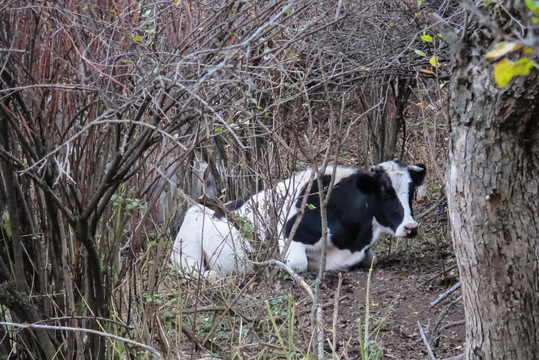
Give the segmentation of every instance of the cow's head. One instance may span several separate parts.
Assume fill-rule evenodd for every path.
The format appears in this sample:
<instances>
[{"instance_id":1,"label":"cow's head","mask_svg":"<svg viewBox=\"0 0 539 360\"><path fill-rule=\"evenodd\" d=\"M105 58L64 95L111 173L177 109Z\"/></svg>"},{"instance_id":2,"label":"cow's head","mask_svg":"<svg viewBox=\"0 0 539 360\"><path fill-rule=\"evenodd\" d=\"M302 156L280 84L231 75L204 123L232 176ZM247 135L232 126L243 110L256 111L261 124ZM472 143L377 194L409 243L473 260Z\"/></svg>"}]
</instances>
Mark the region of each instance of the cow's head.
<instances>
[{"instance_id":1,"label":"cow's head","mask_svg":"<svg viewBox=\"0 0 539 360\"><path fill-rule=\"evenodd\" d=\"M388 161L372 167L371 172L368 176L370 177L370 190L374 195L375 201L373 210L375 221L384 228L384 231L399 237L411 237L417 235L417 229L419 225L413 217L412 202L416 187L422 184L426 174L426 168L424 164L419 164L407 166L399 161Z\"/></svg>"}]
</instances>

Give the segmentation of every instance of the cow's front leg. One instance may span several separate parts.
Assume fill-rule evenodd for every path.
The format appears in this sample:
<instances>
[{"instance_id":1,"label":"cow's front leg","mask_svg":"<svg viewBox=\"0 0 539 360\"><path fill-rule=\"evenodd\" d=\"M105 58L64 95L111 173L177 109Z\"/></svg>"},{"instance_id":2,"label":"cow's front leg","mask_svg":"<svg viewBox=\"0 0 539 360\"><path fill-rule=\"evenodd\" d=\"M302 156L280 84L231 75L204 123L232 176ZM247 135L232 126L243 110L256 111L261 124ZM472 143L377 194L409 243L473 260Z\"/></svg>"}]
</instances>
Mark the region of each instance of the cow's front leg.
<instances>
[{"instance_id":1,"label":"cow's front leg","mask_svg":"<svg viewBox=\"0 0 539 360\"><path fill-rule=\"evenodd\" d=\"M284 262L296 272L303 272L307 270L308 262L305 246L304 244L296 241L291 241L287 253L283 256Z\"/></svg>"},{"instance_id":2,"label":"cow's front leg","mask_svg":"<svg viewBox=\"0 0 539 360\"><path fill-rule=\"evenodd\" d=\"M369 269L371 266L371 264L373 268L375 267L377 263L377 259L376 255L371 248L365 254L364 258L363 259L360 263L360 265L361 267Z\"/></svg>"}]
</instances>

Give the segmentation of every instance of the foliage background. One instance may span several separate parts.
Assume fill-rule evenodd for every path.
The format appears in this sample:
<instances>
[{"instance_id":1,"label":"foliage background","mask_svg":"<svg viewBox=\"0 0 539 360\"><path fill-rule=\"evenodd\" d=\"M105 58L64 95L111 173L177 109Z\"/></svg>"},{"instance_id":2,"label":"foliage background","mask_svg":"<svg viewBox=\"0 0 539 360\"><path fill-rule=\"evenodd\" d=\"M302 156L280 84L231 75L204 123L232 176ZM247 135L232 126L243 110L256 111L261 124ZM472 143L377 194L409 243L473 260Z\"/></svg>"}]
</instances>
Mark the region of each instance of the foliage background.
<instances>
[{"instance_id":1,"label":"foliage background","mask_svg":"<svg viewBox=\"0 0 539 360\"><path fill-rule=\"evenodd\" d=\"M160 287L170 275L167 256L182 212L201 195L199 176L213 175L219 200L238 199L266 187L300 169L327 161L363 168L391 158L428 163L432 173L427 184L433 197L441 193L447 137L444 84L449 75L447 50L440 38L425 25L425 14L434 10L454 26L463 22L461 8L452 1L280 1L148 1L114 0L49 2L6 0L0 6L0 158L2 166L0 186L0 258L0 318L4 321L92 329L136 340L172 357L185 345L175 343L182 333L201 348L208 345L179 325L174 333L163 319L159 301ZM4 326L0 330L0 358L14 353L41 358L75 358L102 359L123 356L140 357L140 347L123 346L97 335L73 331L7 331ZM205 175L193 166L195 160L207 162L210 169ZM428 62L433 55L439 60L435 68ZM434 41L424 41L421 36L429 33ZM195 296L201 284L185 296Z\"/></svg>"}]
</instances>

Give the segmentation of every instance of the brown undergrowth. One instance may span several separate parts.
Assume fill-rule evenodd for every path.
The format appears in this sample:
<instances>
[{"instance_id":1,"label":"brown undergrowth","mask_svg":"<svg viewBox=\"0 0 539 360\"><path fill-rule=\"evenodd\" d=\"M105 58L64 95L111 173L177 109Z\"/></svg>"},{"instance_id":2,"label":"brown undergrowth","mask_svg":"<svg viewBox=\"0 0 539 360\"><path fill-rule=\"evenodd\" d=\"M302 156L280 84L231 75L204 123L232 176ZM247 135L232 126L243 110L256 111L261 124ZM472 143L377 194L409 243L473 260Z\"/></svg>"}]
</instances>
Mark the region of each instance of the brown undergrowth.
<instances>
[{"instance_id":1,"label":"brown undergrowth","mask_svg":"<svg viewBox=\"0 0 539 360\"><path fill-rule=\"evenodd\" d=\"M159 339L163 352L172 358L193 359L212 357L225 359L313 359L312 345L315 340L311 321L312 301L285 271L274 271L264 266L253 274L232 276L212 282L200 277L188 277L176 272L165 259L158 275L159 280L152 293L142 290L138 317L150 319L147 330ZM458 354L462 349L464 338L463 314L457 291L434 307L429 304L458 280L442 207L433 209L422 225L423 231L415 240L386 238L376 247L379 262L372 274L369 297L369 327L371 335L367 344L371 359L425 359L427 350L421 338L418 322L428 334L430 343L439 359ZM367 269L345 273L327 272L323 287L324 324L326 337L325 348L327 358L342 359L360 359L360 351L358 326L365 330ZM307 283L312 285L317 277L314 273L301 274ZM339 288L339 277L343 282Z\"/></svg>"}]
</instances>

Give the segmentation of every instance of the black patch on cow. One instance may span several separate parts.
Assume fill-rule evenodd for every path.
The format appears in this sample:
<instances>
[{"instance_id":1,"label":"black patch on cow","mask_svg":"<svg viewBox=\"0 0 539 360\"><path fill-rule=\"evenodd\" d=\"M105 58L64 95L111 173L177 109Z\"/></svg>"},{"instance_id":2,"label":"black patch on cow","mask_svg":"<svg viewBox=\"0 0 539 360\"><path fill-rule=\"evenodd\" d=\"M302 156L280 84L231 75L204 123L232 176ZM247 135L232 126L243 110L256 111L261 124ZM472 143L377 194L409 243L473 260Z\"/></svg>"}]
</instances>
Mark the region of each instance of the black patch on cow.
<instances>
[{"instance_id":1,"label":"black patch on cow","mask_svg":"<svg viewBox=\"0 0 539 360\"><path fill-rule=\"evenodd\" d=\"M372 237L372 222L375 199L374 193L380 194L381 187L374 180L371 175L363 173L356 173L339 181L333 188L327 208L327 219L331 237L331 241L338 249L348 249L352 251L360 251L371 243ZM306 206L304 213L293 240L306 244L313 245L321 239L321 222L320 203L318 186L315 181L308 196L307 203L311 205L312 211ZM286 236L288 237L298 215L296 214L289 219L286 225ZM331 177L327 175L321 180L325 189L330 183ZM296 207L300 207L306 192L304 190L296 202Z\"/></svg>"},{"instance_id":2,"label":"black patch on cow","mask_svg":"<svg viewBox=\"0 0 539 360\"><path fill-rule=\"evenodd\" d=\"M409 204L412 216L413 216L413 211L412 202L415 197L415 194L416 188L422 184L425 178L426 174L426 168L424 164L419 163L419 164L414 165L423 169L422 171L415 171L409 170L409 173L412 180L409 184ZM416 235L416 231L415 231L410 235L412 236Z\"/></svg>"},{"instance_id":3,"label":"black patch on cow","mask_svg":"<svg viewBox=\"0 0 539 360\"><path fill-rule=\"evenodd\" d=\"M423 163L419 163L414 166L416 166L423 169L422 171L413 171L409 170L409 173L411 178L413 182L416 186L420 186L423 182L425 178L426 174L426 167Z\"/></svg>"},{"instance_id":4,"label":"black patch on cow","mask_svg":"<svg viewBox=\"0 0 539 360\"><path fill-rule=\"evenodd\" d=\"M368 194L368 193L372 193L379 190L379 185L373 176L374 173L358 173L357 176L356 181L356 185L359 191Z\"/></svg>"},{"instance_id":5,"label":"black patch on cow","mask_svg":"<svg viewBox=\"0 0 539 360\"><path fill-rule=\"evenodd\" d=\"M313 245L321 238L321 225L320 202L318 182L314 180L310 190L306 188L308 184L303 188L295 204L296 208L300 208L306 194L308 193L307 204L305 208L303 217L297 230L294 237L294 240L302 243ZM298 214L294 214L286 223L286 237L289 237L291 231L297 218ZM331 175L326 175L322 177L322 184L325 189L331 182Z\"/></svg>"},{"instance_id":6,"label":"black patch on cow","mask_svg":"<svg viewBox=\"0 0 539 360\"><path fill-rule=\"evenodd\" d=\"M241 200L234 200L226 203L224 206L227 211L234 211L240 208L244 205L246 201L243 199L239 199ZM213 217L217 219L221 219L225 217L225 216L224 212L220 209L216 209L214 212Z\"/></svg>"}]
</instances>

